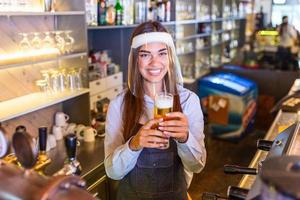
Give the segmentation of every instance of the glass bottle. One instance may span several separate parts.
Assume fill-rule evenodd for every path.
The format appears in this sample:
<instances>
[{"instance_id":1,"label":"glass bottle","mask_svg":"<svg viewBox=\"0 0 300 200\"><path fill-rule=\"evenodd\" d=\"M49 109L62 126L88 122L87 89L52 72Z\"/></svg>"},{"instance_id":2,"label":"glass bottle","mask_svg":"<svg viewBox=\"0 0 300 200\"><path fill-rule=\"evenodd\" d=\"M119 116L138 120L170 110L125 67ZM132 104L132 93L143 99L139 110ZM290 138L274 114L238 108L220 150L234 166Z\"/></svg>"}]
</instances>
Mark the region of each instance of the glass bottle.
<instances>
[{"instance_id":1,"label":"glass bottle","mask_svg":"<svg viewBox=\"0 0 300 200\"><path fill-rule=\"evenodd\" d=\"M106 4L106 0L98 0L98 25L106 25L106 13L107 9Z\"/></svg>"},{"instance_id":2,"label":"glass bottle","mask_svg":"<svg viewBox=\"0 0 300 200\"><path fill-rule=\"evenodd\" d=\"M127 25L129 24L133 24L134 22L134 0L123 0L123 4L122 2L123 8L123 24Z\"/></svg>"},{"instance_id":3,"label":"glass bottle","mask_svg":"<svg viewBox=\"0 0 300 200\"><path fill-rule=\"evenodd\" d=\"M115 7L116 16L115 20L115 24L118 25L122 25L123 23L123 7L120 2L120 0L117 0Z\"/></svg>"},{"instance_id":4,"label":"glass bottle","mask_svg":"<svg viewBox=\"0 0 300 200\"><path fill-rule=\"evenodd\" d=\"M113 5L114 4L110 4L107 9L106 16L106 23L109 25L114 25L115 23L116 14L115 9Z\"/></svg>"}]
</instances>

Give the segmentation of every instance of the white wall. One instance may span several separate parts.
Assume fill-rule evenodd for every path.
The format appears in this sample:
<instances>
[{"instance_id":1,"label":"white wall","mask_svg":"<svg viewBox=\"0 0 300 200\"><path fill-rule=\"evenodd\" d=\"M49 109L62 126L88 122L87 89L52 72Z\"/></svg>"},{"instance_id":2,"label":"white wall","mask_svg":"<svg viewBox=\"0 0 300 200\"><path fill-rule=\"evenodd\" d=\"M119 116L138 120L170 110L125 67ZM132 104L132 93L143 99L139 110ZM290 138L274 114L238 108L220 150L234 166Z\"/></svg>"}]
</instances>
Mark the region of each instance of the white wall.
<instances>
[{"instance_id":1,"label":"white wall","mask_svg":"<svg viewBox=\"0 0 300 200\"><path fill-rule=\"evenodd\" d=\"M260 12L261 5L263 8L263 13L267 14L266 15L266 19L265 19L267 24L269 24L271 21L272 5L272 0L255 0L255 6L254 10L256 13Z\"/></svg>"}]
</instances>

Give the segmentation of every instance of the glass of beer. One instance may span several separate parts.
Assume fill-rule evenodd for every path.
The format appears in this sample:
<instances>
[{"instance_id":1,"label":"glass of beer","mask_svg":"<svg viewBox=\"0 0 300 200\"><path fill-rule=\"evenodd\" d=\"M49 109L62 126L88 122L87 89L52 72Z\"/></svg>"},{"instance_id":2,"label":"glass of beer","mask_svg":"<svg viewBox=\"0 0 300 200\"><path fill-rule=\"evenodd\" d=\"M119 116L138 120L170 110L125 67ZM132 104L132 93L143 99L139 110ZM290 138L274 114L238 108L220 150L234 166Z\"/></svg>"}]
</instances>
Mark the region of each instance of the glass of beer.
<instances>
[{"instance_id":1,"label":"glass of beer","mask_svg":"<svg viewBox=\"0 0 300 200\"><path fill-rule=\"evenodd\" d=\"M165 118L167 113L172 112L173 106L173 95L169 93L165 93L164 92L156 94L155 98L154 107L154 118L157 119L161 118ZM169 140L168 143L163 147L161 147L161 149L165 149L169 148Z\"/></svg>"}]
</instances>

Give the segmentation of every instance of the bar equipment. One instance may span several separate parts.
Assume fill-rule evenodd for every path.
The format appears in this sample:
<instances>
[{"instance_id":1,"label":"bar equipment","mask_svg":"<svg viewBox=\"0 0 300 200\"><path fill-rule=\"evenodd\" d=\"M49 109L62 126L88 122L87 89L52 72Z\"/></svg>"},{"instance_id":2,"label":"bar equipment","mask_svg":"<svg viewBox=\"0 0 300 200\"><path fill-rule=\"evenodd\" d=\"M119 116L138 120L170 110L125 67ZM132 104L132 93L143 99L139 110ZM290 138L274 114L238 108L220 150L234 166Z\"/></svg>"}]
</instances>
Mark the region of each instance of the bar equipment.
<instances>
[{"instance_id":1,"label":"bar equipment","mask_svg":"<svg viewBox=\"0 0 300 200\"><path fill-rule=\"evenodd\" d=\"M16 153L10 153L4 157L3 157L6 154L9 150L9 144L6 138L5 137L5 131L4 129L0 127L0 137L1 141L0 142L0 152L2 148L2 156L0 154L0 157L2 157L4 158L1 160L6 163L10 163L15 165L19 165L17 158L15 154ZM20 125L16 127L15 132L18 132L22 133L27 134L26 131L26 127L22 125ZM1 134L2 132L2 136L1 138Z\"/></svg>"},{"instance_id":2,"label":"bar equipment","mask_svg":"<svg viewBox=\"0 0 300 200\"><path fill-rule=\"evenodd\" d=\"M81 173L82 169L80 163L76 158L76 157L77 138L75 134L70 134L65 137L65 144L68 158L66 163L61 170L60 170L54 174L54 176L63 175L69 175L73 174L74 175L78 175Z\"/></svg>"},{"instance_id":3,"label":"bar equipment","mask_svg":"<svg viewBox=\"0 0 300 200\"><path fill-rule=\"evenodd\" d=\"M0 186L1 190L0 195L0 199L23 199L28 199L32 200L36 199L67 200L80 199L91 200L95 199L93 196L83 189L86 183L77 176L56 176L50 177L42 176L31 169L34 167L37 160L38 154L35 150L35 144L30 136L24 132L18 131L13 136L12 143L18 160L25 170L14 165L2 162L0 164ZM44 147L44 137L43 135L45 131L44 127L41 127L40 130L42 138L41 146ZM16 184L19 188L15 189Z\"/></svg>"},{"instance_id":4,"label":"bar equipment","mask_svg":"<svg viewBox=\"0 0 300 200\"><path fill-rule=\"evenodd\" d=\"M235 190L237 188L233 186L229 186L228 195L224 199L235 199L258 200L280 199L285 200L292 200L300 198L299 190L300 186L299 178L300 178L300 156L295 156L300 136L300 120L281 132L273 141L265 140L257 140L257 148L268 153L266 157L257 161L257 168L251 168L234 165L224 165L224 172L228 174L235 174L258 175L254 177L255 179L249 190L242 188ZM214 193L205 193L203 199L221 199L220 196Z\"/></svg>"},{"instance_id":5,"label":"bar equipment","mask_svg":"<svg viewBox=\"0 0 300 200\"><path fill-rule=\"evenodd\" d=\"M33 170L40 171L49 164L51 163L51 159L47 156L46 152L47 138L47 127L41 127L38 129L39 135L39 149L38 158L36 163Z\"/></svg>"},{"instance_id":6,"label":"bar equipment","mask_svg":"<svg viewBox=\"0 0 300 200\"><path fill-rule=\"evenodd\" d=\"M0 127L0 158L1 158L6 155L8 148L9 145L7 140L5 136L5 132L4 129L1 128L1 125Z\"/></svg>"}]
</instances>

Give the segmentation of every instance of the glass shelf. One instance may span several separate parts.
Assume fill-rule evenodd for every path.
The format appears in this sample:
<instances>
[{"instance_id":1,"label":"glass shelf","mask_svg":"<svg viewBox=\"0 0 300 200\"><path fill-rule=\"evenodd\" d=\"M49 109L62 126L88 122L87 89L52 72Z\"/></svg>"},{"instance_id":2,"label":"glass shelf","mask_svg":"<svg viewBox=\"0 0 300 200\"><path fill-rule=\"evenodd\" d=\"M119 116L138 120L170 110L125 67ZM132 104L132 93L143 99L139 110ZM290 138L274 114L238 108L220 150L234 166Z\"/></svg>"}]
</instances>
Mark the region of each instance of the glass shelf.
<instances>
[{"instance_id":1,"label":"glass shelf","mask_svg":"<svg viewBox=\"0 0 300 200\"><path fill-rule=\"evenodd\" d=\"M199 23L205 23L218 22L232 20L238 20L246 18L244 17L229 17L227 18L223 18L209 19L205 20L201 19L183 20L166 22L162 22L163 25L181 25ZM89 25L88 30L93 30L110 29L119 29L130 28L134 28L138 26L138 24L131 24L129 25L113 25L95 26L90 26Z\"/></svg>"},{"instance_id":2,"label":"glass shelf","mask_svg":"<svg viewBox=\"0 0 300 200\"><path fill-rule=\"evenodd\" d=\"M17 67L21 66L30 65L38 64L46 62L52 62L58 60L68 59L80 57L85 56L87 56L87 53L85 52L81 52L77 53L75 53L64 55L60 55L52 57L54 58L39 59L37 60L31 59L35 61L29 61L21 62L13 64L4 64L0 65L0 69L3 69ZM25 57L24 59L26 59Z\"/></svg>"},{"instance_id":3,"label":"glass shelf","mask_svg":"<svg viewBox=\"0 0 300 200\"><path fill-rule=\"evenodd\" d=\"M140 24L130 24L128 25L111 25L95 26L90 26L89 25L88 30L96 30L111 29L119 29L130 28L134 28L138 26ZM176 23L173 21L169 21L171 22L162 22L162 24L166 26L169 25L173 25Z\"/></svg>"},{"instance_id":4,"label":"glass shelf","mask_svg":"<svg viewBox=\"0 0 300 200\"><path fill-rule=\"evenodd\" d=\"M73 15L85 15L85 12L83 11L58 11L56 12L0 12L0 16L5 16L9 17L12 16L56 16Z\"/></svg>"},{"instance_id":5,"label":"glass shelf","mask_svg":"<svg viewBox=\"0 0 300 200\"><path fill-rule=\"evenodd\" d=\"M89 92L89 89L82 89L80 90L75 92L67 91L59 93L52 95L48 95L45 93L40 92L34 93L19 97L9 100L1 102L0 103L0 111L1 109L0 118L0 122L2 122L8 120L39 110L67 100L81 95Z\"/></svg>"},{"instance_id":6,"label":"glass shelf","mask_svg":"<svg viewBox=\"0 0 300 200\"><path fill-rule=\"evenodd\" d=\"M207 46L207 47L198 48L198 50L196 47L196 51L201 51L210 50L211 48L211 46Z\"/></svg>"}]
</instances>

